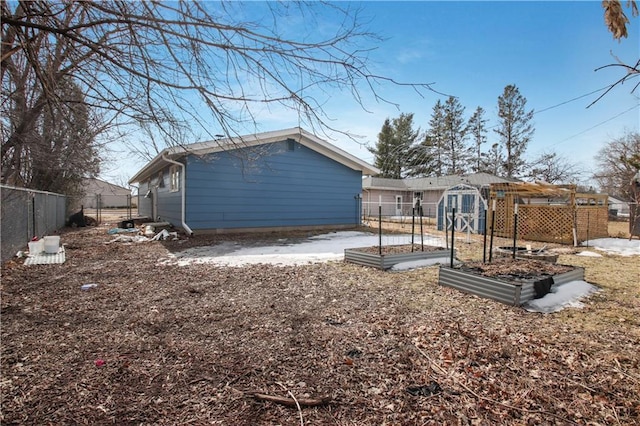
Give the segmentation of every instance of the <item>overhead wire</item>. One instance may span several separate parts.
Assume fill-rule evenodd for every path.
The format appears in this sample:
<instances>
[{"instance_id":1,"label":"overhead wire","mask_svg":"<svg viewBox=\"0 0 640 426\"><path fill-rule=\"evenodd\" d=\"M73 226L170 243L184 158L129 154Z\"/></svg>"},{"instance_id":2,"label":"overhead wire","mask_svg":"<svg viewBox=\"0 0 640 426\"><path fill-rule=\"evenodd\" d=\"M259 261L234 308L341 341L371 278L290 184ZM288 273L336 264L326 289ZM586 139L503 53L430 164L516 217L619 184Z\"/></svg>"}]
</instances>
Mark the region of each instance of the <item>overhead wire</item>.
<instances>
[{"instance_id":1,"label":"overhead wire","mask_svg":"<svg viewBox=\"0 0 640 426\"><path fill-rule=\"evenodd\" d=\"M640 103L628 109L609 118L576 134L568 137L554 144L546 145L549 146L556 146L590 131L615 119L639 107L640 107ZM610 88L610 84L603 87L570 99L542 109L533 112L534 115L554 109L567 104L581 99ZM500 125L498 124L486 128L490 130ZM375 159L375 154L372 158Z\"/></svg>"},{"instance_id":2,"label":"overhead wire","mask_svg":"<svg viewBox=\"0 0 640 426\"><path fill-rule=\"evenodd\" d=\"M619 117L634 109L640 108L640 104L636 104L630 108L607 119L583 131L566 138L560 141L553 145L558 145L564 142L573 138L581 135L590 131Z\"/></svg>"}]
</instances>

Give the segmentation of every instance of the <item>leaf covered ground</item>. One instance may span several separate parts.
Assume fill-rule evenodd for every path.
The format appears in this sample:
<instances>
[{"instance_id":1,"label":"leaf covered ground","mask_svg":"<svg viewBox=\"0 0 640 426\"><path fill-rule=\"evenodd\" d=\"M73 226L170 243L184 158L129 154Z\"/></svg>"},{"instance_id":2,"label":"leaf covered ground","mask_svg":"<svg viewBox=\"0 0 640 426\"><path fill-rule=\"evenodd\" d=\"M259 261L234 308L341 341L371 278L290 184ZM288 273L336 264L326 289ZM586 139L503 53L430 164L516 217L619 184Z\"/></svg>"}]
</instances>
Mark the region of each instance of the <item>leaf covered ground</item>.
<instances>
[{"instance_id":1,"label":"leaf covered ground","mask_svg":"<svg viewBox=\"0 0 640 426\"><path fill-rule=\"evenodd\" d=\"M3 264L1 291L1 424L75 424L374 425L457 425L530 424L627 425L640 424L640 268L638 258L609 255L599 258L562 254L558 263L586 267L585 278L603 289L586 300L584 309L567 309L551 315L532 313L437 285L438 267L391 273L340 262L292 267L262 265L237 268L198 264L182 267L163 261L178 242L103 244L111 239L104 227L68 231L61 236L67 247L67 262L61 265L24 266L19 259ZM329 404L299 409L253 398L256 393L303 400L325 398ZM459 247L459 258L479 261L482 248L480 240ZM213 241L194 238L185 245L207 244ZM83 292L80 287L91 282L98 286Z\"/></svg>"}]
</instances>

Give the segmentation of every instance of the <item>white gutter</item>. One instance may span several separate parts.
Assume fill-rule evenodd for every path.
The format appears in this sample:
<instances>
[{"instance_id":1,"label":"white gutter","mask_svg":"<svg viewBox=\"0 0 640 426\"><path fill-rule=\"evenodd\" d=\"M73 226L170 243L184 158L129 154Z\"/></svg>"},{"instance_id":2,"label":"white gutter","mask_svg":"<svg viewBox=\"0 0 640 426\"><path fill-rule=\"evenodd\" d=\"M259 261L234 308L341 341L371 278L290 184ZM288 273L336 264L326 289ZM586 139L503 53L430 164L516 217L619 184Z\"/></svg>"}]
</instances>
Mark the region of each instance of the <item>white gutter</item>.
<instances>
[{"instance_id":1,"label":"white gutter","mask_svg":"<svg viewBox=\"0 0 640 426\"><path fill-rule=\"evenodd\" d=\"M177 165L181 167L181 224L184 231L189 235L193 235L193 232L190 227L186 224L185 220L186 200L186 180L185 165L179 162L169 159L164 152L161 158L165 161L169 163Z\"/></svg>"}]
</instances>

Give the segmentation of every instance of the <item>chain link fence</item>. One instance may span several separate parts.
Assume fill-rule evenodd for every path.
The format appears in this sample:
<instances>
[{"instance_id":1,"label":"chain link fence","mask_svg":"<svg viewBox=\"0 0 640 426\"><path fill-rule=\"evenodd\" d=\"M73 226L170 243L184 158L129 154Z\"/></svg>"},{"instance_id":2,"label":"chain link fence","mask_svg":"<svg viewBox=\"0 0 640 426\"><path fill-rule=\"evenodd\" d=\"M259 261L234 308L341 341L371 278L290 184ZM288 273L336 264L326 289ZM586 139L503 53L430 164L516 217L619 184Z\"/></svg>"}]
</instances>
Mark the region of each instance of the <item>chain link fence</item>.
<instances>
[{"instance_id":1,"label":"chain link fence","mask_svg":"<svg viewBox=\"0 0 640 426\"><path fill-rule=\"evenodd\" d=\"M0 185L1 201L1 225L0 234L1 258L3 262L15 255L17 251L26 248L28 242L34 236L42 237L64 227L67 216L67 199L65 195L35 190Z\"/></svg>"},{"instance_id":2,"label":"chain link fence","mask_svg":"<svg viewBox=\"0 0 640 426\"><path fill-rule=\"evenodd\" d=\"M428 203L424 202L415 208L413 202L403 202L399 201L393 202L374 202L362 201L362 208L363 222L372 218L376 220L380 214L385 221L404 223L410 223L413 217L421 216L424 222L429 224L433 223L437 215L437 203Z\"/></svg>"},{"instance_id":3,"label":"chain link fence","mask_svg":"<svg viewBox=\"0 0 640 426\"><path fill-rule=\"evenodd\" d=\"M85 216L95 218L97 224L101 224L103 221L103 213L112 213L116 212L125 219L130 220L133 215L133 209L135 206L133 202L133 196L129 194L116 196L102 194L86 195L83 201L92 200L88 205L83 205ZM116 198L113 197L117 197L117 203L113 203Z\"/></svg>"},{"instance_id":4,"label":"chain link fence","mask_svg":"<svg viewBox=\"0 0 640 426\"><path fill-rule=\"evenodd\" d=\"M405 203L398 200L394 202L386 202L380 201L372 202L362 201L362 224L378 231L380 237L379 246L383 247L410 244L441 246L441 236L429 235L427 227L431 228L436 224L437 203L425 203L419 204Z\"/></svg>"}]
</instances>

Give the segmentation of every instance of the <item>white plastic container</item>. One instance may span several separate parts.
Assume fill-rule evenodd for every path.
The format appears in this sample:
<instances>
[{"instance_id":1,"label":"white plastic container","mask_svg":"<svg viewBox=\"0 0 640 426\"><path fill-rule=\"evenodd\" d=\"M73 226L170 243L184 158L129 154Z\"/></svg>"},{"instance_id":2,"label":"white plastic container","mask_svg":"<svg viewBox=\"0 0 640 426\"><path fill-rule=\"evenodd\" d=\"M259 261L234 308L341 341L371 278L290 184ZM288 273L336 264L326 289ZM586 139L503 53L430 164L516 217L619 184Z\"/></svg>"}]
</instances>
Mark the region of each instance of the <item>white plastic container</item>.
<instances>
[{"instance_id":1,"label":"white plastic container","mask_svg":"<svg viewBox=\"0 0 640 426\"><path fill-rule=\"evenodd\" d=\"M41 239L36 241L32 241L28 243L29 254L32 255L37 255L43 252L44 250L44 240Z\"/></svg>"},{"instance_id":2,"label":"white plastic container","mask_svg":"<svg viewBox=\"0 0 640 426\"><path fill-rule=\"evenodd\" d=\"M55 254L59 252L60 240L60 236L45 236L44 239L44 249L45 253L50 254Z\"/></svg>"}]
</instances>

